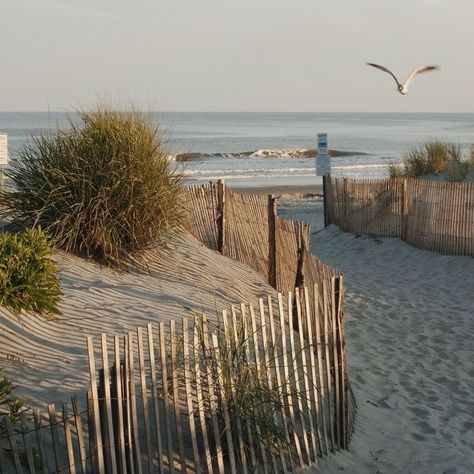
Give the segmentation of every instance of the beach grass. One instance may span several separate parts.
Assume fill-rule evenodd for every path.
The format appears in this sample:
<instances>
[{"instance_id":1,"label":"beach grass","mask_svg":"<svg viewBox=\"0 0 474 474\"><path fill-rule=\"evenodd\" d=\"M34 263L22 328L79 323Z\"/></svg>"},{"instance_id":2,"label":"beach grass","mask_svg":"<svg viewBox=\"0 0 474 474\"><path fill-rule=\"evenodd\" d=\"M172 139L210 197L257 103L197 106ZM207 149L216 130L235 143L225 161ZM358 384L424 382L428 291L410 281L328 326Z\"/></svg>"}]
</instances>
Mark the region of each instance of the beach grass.
<instances>
[{"instance_id":1,"label":"beach grass","mask_svg":"<svg viewBox=\"0 0 474 474\"><path fill-rule=\"evenodd\" d=\"M93 111L77 111L77 117L69 117L68 128L39 136L21 150L18 158L7 173L13 185L1 192L0 201L3 206L3 217L27 226L40 226L54 238L57 247L119 269L140 265L143 250L164 245L169 232L180 227L185 219L182 175L172 170L169 164L167 151L152 117L133 108L125 111L116 111L112 107L100 104Z\"/></svg>"}]
</instances>

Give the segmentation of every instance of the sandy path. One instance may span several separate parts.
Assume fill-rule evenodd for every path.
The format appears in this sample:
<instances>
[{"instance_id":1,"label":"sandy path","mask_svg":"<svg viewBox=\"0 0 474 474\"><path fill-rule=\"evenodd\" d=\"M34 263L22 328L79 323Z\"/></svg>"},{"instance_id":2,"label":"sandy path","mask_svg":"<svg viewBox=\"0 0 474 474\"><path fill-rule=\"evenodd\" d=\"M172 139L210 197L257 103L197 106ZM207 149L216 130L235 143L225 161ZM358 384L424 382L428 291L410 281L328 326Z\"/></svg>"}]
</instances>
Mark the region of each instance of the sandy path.
<instances>
[{"instance_id":1,"label":"sandy path","mask_svg":"<svg viewBox=\"0 0 474 474\"><path fill-rule=\"evenodd\" d=\"M323 472L376 473L474 473L474 258L447 256L416 249L398 239L359 237L343 233L332 226L313 235L313 252L328 263L343 270L346 278L346 334L350 377L360 407L350 452L323 462Z\"/></svg>"}]
</instances>

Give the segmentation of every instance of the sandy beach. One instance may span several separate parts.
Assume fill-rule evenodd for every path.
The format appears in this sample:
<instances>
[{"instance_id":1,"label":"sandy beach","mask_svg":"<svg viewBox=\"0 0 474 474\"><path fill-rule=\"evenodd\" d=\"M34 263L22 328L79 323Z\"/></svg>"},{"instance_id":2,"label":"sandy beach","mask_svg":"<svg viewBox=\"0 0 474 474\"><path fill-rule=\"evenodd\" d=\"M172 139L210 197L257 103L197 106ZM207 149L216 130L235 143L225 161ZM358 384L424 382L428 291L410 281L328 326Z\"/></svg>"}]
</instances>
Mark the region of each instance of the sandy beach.
<instances>
[{"instance_id":1,"label":"sandy beach","mask_svg":"<svg viewBox=\"0 0 474 474\"><path fill-rule=\"evenodd\" d=\"M474 399L472 395L474 372L472 361L474 324L474 259L469 257L449 256L416 249L396 238L374 238L343 233L334 225L322 231L322 205L320 201L307 202L301 213L295 212L297 205L292 200L282 203L286 211L301 219L313 215L312 251L324 261L344 272L346 284L346 338L349 375L358 403L355 431L349 451L324 460L315 472L332 473L345 472L358 474L373 473L474 473Z\"/></svg>"},{"instance_id":2,"label":"sandy beach","mask_svg":"<svg viewBox=\"0 0 474 474\"><path fill-rule=\"evenodd\" d=\"M474 272L474 258L454 257L416 249L398 239L365 237L344 233L334 226L323 229L322 200L318 198L296 194L279 198L279 208L281 217L312 221L312 252L326 262L344 272L347 291L345 300L347 357L351 383L358 402L358 413L350 450L323 460L314 472L328 473L469 473L474 471L474 403L471 392L474 381L474 371L472 363L474 323L474 294L472 287ZM190 236L172 241L170 256L164 260L151 255L149 274L121 274L63 253L56 253L64 294L61 317L51 322L34 315L15 316L4 308L0 310L0 363L17 386L17 393L32 407L44 407L46 403L59 402L85 390L88 383L85 335L120 334L150 322L192 315L192 311L204 312L210 317L231 303L256 300L259 296L276 293L260 277L247 267L207 249ZM265 193L284 193L284 189L265 189Z\"/></svg>"}]
</instances>

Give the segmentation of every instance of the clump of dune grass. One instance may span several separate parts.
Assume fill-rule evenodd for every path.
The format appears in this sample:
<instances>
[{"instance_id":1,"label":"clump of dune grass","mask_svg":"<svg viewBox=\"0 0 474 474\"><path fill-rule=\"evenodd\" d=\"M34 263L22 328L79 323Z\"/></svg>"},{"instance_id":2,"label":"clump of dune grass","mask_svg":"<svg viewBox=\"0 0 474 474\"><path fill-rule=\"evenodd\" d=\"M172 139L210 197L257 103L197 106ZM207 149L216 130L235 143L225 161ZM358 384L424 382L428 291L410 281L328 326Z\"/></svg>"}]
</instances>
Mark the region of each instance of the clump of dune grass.
<instances>
[{"instance_id":1,"label":"clump of dune grass","mask_svg":"<svg viewBox=\"0 0 474 474\"><path fill-rule=\"evenodd\" d=\"M14 185L0 193L0 202L4 205L3 216L26 226L40 226L55 239L56 244L59 248L120 269L140 261L141 251L151 247L163 245L169 232L180 227L185 215L182 196L183 176L171 169L165 147L151 116L134 109L119 111L100 104L94 111L78 111L75 116L70 116L68 129L37 137L21 151L11 170L6 173Z\"/></svg>"},{"instance_id":2,"label":"clump of dune grass","mask_svg":"<svg viewBox=\"0 0 474 474\"><path fill-rule=\"evenodd\" d=\"M236 320L231 328L225 332L221 328L208 325L208 331L217 337L218 351L214 351L212 341L206 330L203 331L202 320L198 317L195 329L198 333L199 345L204 358L205 365L211 369L214 381L214 391L217 395L215 412L218 418L219 432L224 433L229 427L236 449L240 438L248 460L254 452L257 463L263 465L270 462L271 456L279 457L281 450L293 450L285 432L282 418L287 416L290 404L296 405L297 398L306 396L295 387L290 387L290 381L283 381L284 387L277 386L276 381L268 382L267 373L275 363L278 356L272 349L266 348L269 363L265 363L263 354L261 354L262 360L257 364L251 348L253 336L249 321L244 318ZM220 440L223 445L224 454L228 452L227 439L223 434ZM289 378L294 377L293 363L290 359ZM212 431L210 431L211 442L215 442ZM225 417L225 409L228 414L228 426Z\"/></svg>"},{"instance_id":3,"label":"clump of dune grass","mask_svg":"<svg viewBox=\"0 0 474 474\"><path fill-rule=\"evenodd\" d=\"M425 142L421 147L416 147L409 151L405 157L401 165L389 165L389 172L390 178L411 177L415 178L430 175L439 175L446 172L450 169L453 170L451 176L461 181L461 175L460 171L466 167L461 165L463 156L461 146L455 144L436 141Z\"/></svg>"},{"instance_id":4,"label":"clump of dune grass","mask_svg":"<svg viewBox=\"0 0 474 474\"><path fill-rule=\"evenodd\" d=\"M35 229L31 228L16 234L0 233L0 304L19 314L22 310L35 312L50 316L59 314L58 304L62 295L59 280L56 274L58 267L55 261L51 259L52 248L48 238L41 229Z\"/></svg>"}]
</instances>

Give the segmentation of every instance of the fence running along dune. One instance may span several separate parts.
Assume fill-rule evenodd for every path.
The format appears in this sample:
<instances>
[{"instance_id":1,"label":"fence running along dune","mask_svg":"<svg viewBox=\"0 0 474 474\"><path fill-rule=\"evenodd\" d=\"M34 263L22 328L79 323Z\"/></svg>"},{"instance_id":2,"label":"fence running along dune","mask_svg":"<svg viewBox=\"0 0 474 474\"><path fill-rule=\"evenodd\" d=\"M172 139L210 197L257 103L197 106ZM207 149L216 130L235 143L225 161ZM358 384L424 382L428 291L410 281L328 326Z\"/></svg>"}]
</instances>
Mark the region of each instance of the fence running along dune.
<instances>
[{"instance_id":1,"label":"fence running along dune","mask_svg":"<svg viewBox=\"0 0 474 474\"><path fill-rule=\"evenodd\" d=\"M206 246L234 259L246 264L261 274L272 287L285 294L297 287L305 285L310 288L323 281L339 275L338 271L320 261L309 252L310 224L306 222L281 219L277 214L277 208L274 196L238 194L229 190L221 181L209 185L189 187L191 231Z\"/></svg>"},{"instance_id":2,"label":"fence running along dune","mask_svg":"<svg viewBox=\"0 0 474 474\"><path fill-rule=\"evenodd\" d=\"M325 177L325 223L336 224L344 231L355 233L398 237L416 247L445 254L474 256L474 182L454 182L432 181L415 179L359 180Z\"/></svg>"},{"instance_id":3,"label":"fence running along dune","mask_svg":"<svg viewBox=\"0 0 474 474\"><path fill-rule=\"evenodd\" d=\"M63 402L60 412L55 405L48 405L46 418L38 409L24 414L14 426L6 416L0 425L0 471L7 465L17 472L79 473L206 472L212 473L263 472L292 472L300 467L317 465L319 458L341 449L347 449L353 429L356 406L347 375L344 330L344 284L342 275L316 258L308 251L310 224L279 219L274 197L240 195L229 191L222 182L188 189L192 231L205 245L252 267L280 292L278 301L260 300L257 310L245 303L222 313L214 324L201 317L151 325L121 337L102 335L99 348L90 337L87 341L91 385L86 401L74 396L72 406Z\"/></svg>"},{"instance_id":4,"label":"fence running along dune","mask_svg":"<svg viewBox=\"0 0 474 474\"><path fill-rule=\"evenodd\" d=\"M1 421L5 433L0 451L4 472L94 473L189 472L230 473L245 472L292 472L299 467L316 465L319 458L342 448L347 448L352 430L355 402L349 389L345 362L342 302L343 277L336 277L310 292L306 289L296 290L295 297L260 300L258 309L244 303L222 313L215 323L208 322L203 316L146 326L122 337L102 335L99 342L87 337L90 383L87 400L80 408L76 397L59 412L54 405L49 405L46 418L37 410L22 413L21 421L14 426L7 416Z\"/></svg>"}]
</instances>

